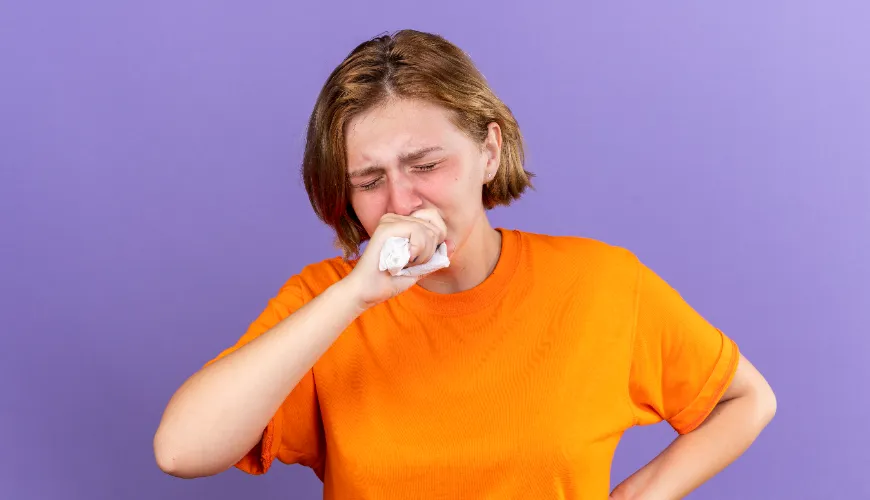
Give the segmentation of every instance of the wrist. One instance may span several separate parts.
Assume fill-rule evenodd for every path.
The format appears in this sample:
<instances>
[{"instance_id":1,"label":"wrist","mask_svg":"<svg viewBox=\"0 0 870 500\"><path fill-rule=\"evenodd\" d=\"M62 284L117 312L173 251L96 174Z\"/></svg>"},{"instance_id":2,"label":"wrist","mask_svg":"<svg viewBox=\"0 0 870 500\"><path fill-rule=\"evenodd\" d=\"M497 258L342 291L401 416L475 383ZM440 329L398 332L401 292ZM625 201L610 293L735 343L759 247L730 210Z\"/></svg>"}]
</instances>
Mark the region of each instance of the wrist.
<instances>
[{"instance_id":1,"label":"wrist","mask_svg":"<svg viewBox=\"0 0 870 500\"><path fill-rule=\"evenodd\" d=\"M341 304L342 308L347 307L354 320L370 307L365 302L359 287L350 275L328 287L329 293L333 295L337 303Z\"/></svg>"}]
</instances>

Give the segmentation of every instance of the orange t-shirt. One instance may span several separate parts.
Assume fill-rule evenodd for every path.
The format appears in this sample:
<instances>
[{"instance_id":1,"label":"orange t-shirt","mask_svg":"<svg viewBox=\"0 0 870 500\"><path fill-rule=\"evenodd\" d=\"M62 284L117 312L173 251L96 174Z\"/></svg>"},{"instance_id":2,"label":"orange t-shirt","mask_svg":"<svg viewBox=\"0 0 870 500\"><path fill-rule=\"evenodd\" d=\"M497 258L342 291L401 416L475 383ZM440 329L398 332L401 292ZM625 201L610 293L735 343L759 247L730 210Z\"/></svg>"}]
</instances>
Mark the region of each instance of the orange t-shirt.
<instances>
[{"instance_id":1,"label":"orange t-shirt","mask_svg":"<svg viewBox=\"0 0 870 500\"><path fill-rule=\"evenodd\" d=\"M325 499L460 498L606 499L610 490L610 468L617 442L628 427L666 421L680 434L696 429L714 407L732 379L738 363L738 346L691 308L679 294L628 251L587 238L550 236L502 229L502 252L493 273L477 287L457 294L436 294L417 286L365 312L346 329L293 390L265 430L261 442L235 466L255 475L267 471L274 460L310 466L323 482ZM225 355L264 332L350 272L353 266L338 257L308 266L286 283L236 345L220 354Z\"/></svg>"}]
</instances>

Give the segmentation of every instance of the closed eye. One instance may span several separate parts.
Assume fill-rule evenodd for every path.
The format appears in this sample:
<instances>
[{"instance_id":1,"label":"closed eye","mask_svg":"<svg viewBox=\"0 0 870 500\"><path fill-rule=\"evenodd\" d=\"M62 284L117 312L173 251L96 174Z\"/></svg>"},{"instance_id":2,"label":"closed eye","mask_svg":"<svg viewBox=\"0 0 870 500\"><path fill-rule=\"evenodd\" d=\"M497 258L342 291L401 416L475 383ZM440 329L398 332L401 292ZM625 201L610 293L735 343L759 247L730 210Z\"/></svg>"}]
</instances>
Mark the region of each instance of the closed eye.
<instances>
[{"instance_id":1,"label":"closed eye","mask_svg":"<svg viewBox=\"0 0 870 500\"><path fill-rule=\"evenodd\" d=\"M437 163L433 163L431 164L414 167L415 170L419 171L423 171L423 172L432 170L433 169L437 166Z\"/></svg>"},{"instance_id":2,"label":"closed eye","mask_svg":"<svg viewBox=\"0 0 870 500\"><path fill-rule=\"evenodd\" d=\"M380 184L383 179L383 175L365 183L354 186L358 189L364 191L371 190L375 188ZM440 162L430 164L413 167L413 170L420 172L427 172L432 170L437 167Z\"/></svg>"},{"instance_id":3,"label":"closed eye","mask_svg":"<svg viewBox=\"0 0 870 500\"><path fill-rule=\"evenodd\" d=\"M378 178L363 184L358 185L358 188L365 191L365 190L369 190L374 188L377 186L381 179L381 177Z\"/></svg>"}]
</instances>

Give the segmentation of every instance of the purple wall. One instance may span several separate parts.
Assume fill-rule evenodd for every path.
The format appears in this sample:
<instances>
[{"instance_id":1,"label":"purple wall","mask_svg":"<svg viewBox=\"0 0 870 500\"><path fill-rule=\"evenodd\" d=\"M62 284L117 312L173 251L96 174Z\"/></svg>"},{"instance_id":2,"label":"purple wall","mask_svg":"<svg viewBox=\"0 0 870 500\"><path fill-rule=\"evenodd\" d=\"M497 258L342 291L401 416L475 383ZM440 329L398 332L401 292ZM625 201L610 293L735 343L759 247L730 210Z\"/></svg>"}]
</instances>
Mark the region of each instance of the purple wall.
<instances>
[{"instance_id":1,"label":"purple wall","mask_svg":"<svg viewBox=\"0 0 870 500\"><path fill-rule=\"evenodd\" d=\"M203 480L183 481L163 475L154 464L150 442L166 400L185 377L239 336L282 282L305 263L335 255L328 231L319 225L309 207L297 173L306 118L325 76L355 44L380 32L409 27L441 33L468 51L518 118L529 142L529 168L537 173L537 190L514 207L494 212L493 223L532 231L590 236L630 248L679 289L704 315L731 335L767 377L779 396L778 416L747 454L691 497L702 499L823 499L868 497L868 364L870 204L870 9L865 2L819 2L808 8L798 2L660 5L546 7L536 1L511 9L501 2L438 2L422 8L407 4L255 2L39 2L5 2L0 12L0 499L155 499L320 498L320 485L310 470L281 466L259 479L234 471ZM614 484L656 454L674 435L667 427L630 430L618 451L613 476Z\"/></svg>"}]
</instances>

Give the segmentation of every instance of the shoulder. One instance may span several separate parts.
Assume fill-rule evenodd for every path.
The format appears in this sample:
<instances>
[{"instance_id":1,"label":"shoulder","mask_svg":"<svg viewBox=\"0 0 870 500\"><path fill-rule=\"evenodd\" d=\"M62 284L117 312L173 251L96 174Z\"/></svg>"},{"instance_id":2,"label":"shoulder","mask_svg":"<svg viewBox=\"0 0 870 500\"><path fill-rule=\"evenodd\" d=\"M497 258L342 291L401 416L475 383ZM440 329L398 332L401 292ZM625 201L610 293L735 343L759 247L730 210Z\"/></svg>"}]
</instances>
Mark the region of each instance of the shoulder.
<instances>
[{"instance_id":1,"label":"shoulder","mask_svg":"<svg viewBox=\"0 0 870 500\"><path fill-rule=\"evenodd\" d=\"M567 286L577 287L581 286L600 291L606 290L610 293L630 293L638 287L640 263L634 253L621 246L585 236L543 234L523 231L519 233L521 244L521 269L539 281L554 287L557 283Z\"/></svg>"},{"instance_id":2,"label":"shoulder","mask_svg":"<svg viewBox=\"0 0 870 500\"><path fill-rule=\"evenodd\" d=\"M347 261L340 257L332 257L318 262L307 264L296 274L289 277L281 288L280 295L289 294L298 296L305 301L310 300L349 274L356 262L352 261Z\"/></svg>"},{"instance_id":3,"label":"shoulder","mask_svg":"<svg viewBox=\"0 0 870 500\"><path fill-rule=\"evenodd\" d=\"M517 231L520 236L524 249L531 259L547 261L557 265L563 265L573 263L582 263L588 265L602 266L608 269L616 268L636 271L639 262L635 254L624 247L600 240L587 237L572 235L557 235L537 233L525 231Z\"/></svg>"}]
</instances>

